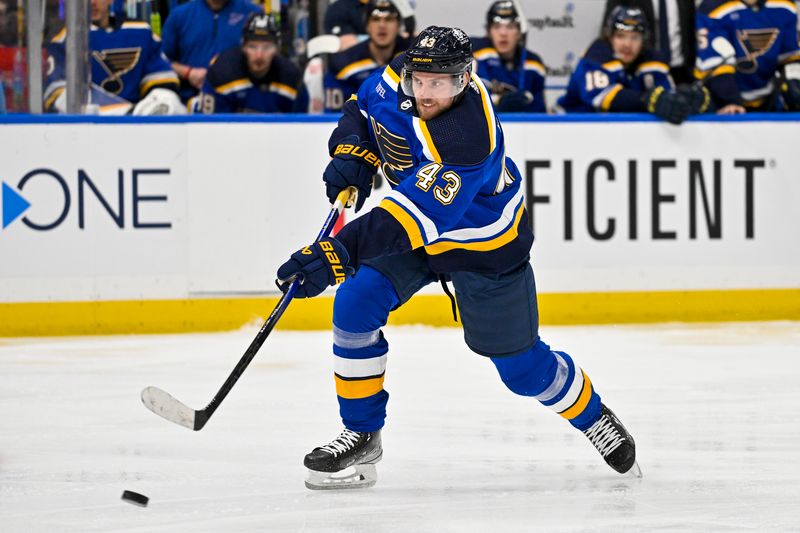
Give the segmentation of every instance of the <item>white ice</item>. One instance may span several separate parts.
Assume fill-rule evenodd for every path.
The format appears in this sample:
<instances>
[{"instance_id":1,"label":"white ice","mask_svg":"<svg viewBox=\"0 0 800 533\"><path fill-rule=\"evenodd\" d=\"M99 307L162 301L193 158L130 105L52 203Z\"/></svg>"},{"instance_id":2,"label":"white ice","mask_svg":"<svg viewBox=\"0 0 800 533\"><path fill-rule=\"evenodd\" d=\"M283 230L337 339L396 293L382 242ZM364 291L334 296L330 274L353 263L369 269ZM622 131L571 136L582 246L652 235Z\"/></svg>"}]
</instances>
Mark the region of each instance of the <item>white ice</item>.
<instances>
[{"instance_id":1,"label":"white ice","mask_svg":"<svg viewBox=\"0 0 800 533\"><path fill-rule=\"evenodd\" d=\"M798 531L800 515L800 429L797 413L800 396L800 322L699 325L680 324L608 327L543 327L542 335L553 347L571 353L635 437L643 480L620 476L607 467L585 437L532 399L515 396L504 388L490 363L464 347L459 329L386 328L391 347L386 383L391 396L377 486L361 491L315 492L304 488L303 454L335 437L340 429L331 369L329 332L275 332L204 430L196 433L156 417L140 403L139 393L146 385L158 385L194 408L204 407L230 372L259 326L228 333L210 334L0 340L0 532L107 531L167 532L230 531L462 532L539 531ZM126 488L149 496L148 508L135 507L119 499Z\"/></svg>"}]
</instances>

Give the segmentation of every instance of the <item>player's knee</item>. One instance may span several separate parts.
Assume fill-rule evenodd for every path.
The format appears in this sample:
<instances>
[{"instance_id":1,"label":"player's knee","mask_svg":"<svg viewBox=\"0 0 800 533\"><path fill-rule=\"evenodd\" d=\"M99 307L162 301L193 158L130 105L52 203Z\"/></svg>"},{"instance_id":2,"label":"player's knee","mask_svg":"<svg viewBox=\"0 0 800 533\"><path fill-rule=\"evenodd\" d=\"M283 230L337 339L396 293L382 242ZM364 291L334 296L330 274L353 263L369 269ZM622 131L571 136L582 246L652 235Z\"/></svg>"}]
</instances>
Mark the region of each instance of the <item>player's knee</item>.
<instances>
[{"instance_id":1,"label":"player's knee","mask_svg":"<svg viewBox=\"0 0 800 533\"><path fill-rule=\"evenodd\" d=\"M536 396L542 392L552 380L552 375L555 371L555 359L548 345L540 339L531 348L520 354L506 357L492 357L491 359L498 371L503 382L507 388L516 394L524 396Z\"/></svg>"},{"instance_id":2,"label":"player's knee","mask_svg":"<svg viewBox=\"0 0 800 533\"><path fill-rule=\"evenodd\" d=\"M354 277L350 278L338 287L334 301L333 322L335 327L342 331L352 333L376 331L385 325L390 311L399 302L395 291L388 279L376 270L368 266L362 266Z\"/></svg>"}]
</instances>

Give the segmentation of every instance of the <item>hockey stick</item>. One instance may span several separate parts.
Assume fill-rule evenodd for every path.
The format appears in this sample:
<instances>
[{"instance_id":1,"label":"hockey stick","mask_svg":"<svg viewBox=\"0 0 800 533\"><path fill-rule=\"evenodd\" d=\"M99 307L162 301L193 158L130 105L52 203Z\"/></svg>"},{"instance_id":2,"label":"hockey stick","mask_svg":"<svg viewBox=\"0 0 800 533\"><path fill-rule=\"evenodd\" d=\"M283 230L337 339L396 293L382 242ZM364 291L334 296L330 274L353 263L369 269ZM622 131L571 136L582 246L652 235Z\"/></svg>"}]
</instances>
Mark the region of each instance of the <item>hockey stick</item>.
<instances>
[{"instance_id":1,"label":"hockey stick","mask_svg":"<svg viewBox=\"0 0 800 533\"><path fill-rule=\"evenodd\" d=\"M148 409L167 420L195 431L202 429L233 387L252 360L273 329L293 298L302 280L295 279L264 323L254 339L219 390L204 409L194 410L158 387L146 387L141 394L141 400ZM328 236L343 209L355 200L355 187L349 187L340 192L330 211L324 224L316 239L317 241Z\"/></svg>"}]
</instances>

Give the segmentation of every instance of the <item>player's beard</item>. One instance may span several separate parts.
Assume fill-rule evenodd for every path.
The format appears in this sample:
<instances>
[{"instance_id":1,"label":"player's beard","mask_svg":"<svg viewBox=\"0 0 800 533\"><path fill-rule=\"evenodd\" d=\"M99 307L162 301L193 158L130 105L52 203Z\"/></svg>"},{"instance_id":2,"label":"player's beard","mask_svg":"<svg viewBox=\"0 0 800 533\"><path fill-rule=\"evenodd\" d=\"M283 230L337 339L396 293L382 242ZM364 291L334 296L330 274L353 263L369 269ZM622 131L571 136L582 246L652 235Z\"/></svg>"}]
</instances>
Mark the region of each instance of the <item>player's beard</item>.
<instances>
[{"instance_id":1,"label":"player's beard","mask_svg":"<svg viewBox=\"0 0 800 533\"><path fill-rule=\"evenodd\" d=\"M418 99L416 101L416 108L419 118L423 120L430 120L440 115L449 109L452 105L454 100L452 97L448 99L436 99L432 98Z\"/></svg>"}]
</instances>

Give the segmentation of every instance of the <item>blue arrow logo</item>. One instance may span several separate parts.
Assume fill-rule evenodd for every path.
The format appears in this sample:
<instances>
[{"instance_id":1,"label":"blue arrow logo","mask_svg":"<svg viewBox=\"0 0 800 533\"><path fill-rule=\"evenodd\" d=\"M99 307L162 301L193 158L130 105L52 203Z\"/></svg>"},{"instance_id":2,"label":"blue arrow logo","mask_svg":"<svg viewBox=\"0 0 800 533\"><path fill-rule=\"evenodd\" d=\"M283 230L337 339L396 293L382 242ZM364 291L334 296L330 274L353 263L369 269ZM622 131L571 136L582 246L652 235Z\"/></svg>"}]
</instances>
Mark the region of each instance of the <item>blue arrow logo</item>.
<instances>
[{"instance_id":1,"label":"blue arrow logo","mask_svg":"<svg viewBox=\"0 0 800 533\"><path fill-rule=\"evenodd\" d=\"M16 191L3 182L2 185L2 223L4 229L29 208L31 204Z\"/></svg>"}]
</instances>

